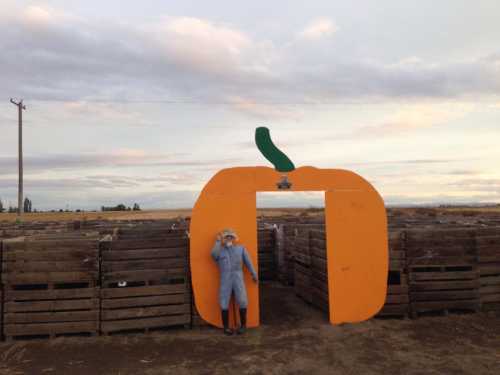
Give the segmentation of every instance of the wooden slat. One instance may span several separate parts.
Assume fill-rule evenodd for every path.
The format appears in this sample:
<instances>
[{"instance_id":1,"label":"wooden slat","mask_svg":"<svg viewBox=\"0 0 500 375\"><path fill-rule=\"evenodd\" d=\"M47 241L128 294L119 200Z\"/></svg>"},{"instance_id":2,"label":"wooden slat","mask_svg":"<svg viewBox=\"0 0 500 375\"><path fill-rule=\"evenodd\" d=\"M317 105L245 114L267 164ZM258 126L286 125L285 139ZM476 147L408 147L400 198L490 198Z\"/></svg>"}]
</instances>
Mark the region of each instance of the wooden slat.
<instances>
[{"instance_id":1,"label":"wooden slat","mask_svg":"<svg viewBox=\"0 0 500 375\"><path fill-rule=\"evenodd\" d=\"M23 261L23 260L35 262L36 261L68 261L84 259L88 257L94 259L98 259L98 251L94 249L74 250L68 251L68 248L63 250L56 250L43 252L30 250L5 252L3 255L3 262L16 261Z\"/></svg>"},{"instance_id":2,"label":"wooden slat","mask_svg":"<svg viewBox=\"0 0 500 375\"><path fill-rule=\"evenodd\" d=\"M156 328L188 324L190 323L190 315L186 314L184 315L176 315L142 319L134 319L114 321L105 321L101 322L101 330L104 332L112 332L135 329Z\"/></svg>"},{"instance_id":3,"label":"wooden slat","mask_svg":"<svg viewBox=\"0 0 500 375\"><path fill-rule=\"evenodd\" d=\"M500 294L500 284L496 285L494 285L482 286L480 289L480 293L481 295L486 294Z\"/></svg>"},{"instance_id":4,"label":"wooden slat","mask_svg":"<svg viewBox=\"0 0 500 375\"><path fill-rule=\"evenodd\" d=\"M414 281L437 280L459 280L474 279L478 277L478 273L475 271L465 271L461 272L410 272L410 280Z\"/></svg>"},{"instance_id":5,"label":"wooden slat","mask_svg":"<svg viewBox=\"0 0 500 375\"><path fill-rule=\"evenodd\" d=\"M453 291L434 291L422 292L410 293L412 301L439 301L450 300L471 299L478 298L479 294L478 290L455 290Z\"/></svg>"},{"instance_id":6,"label":"wooden slat","mask_svg":"<svg viewBox=\"0 0 500 375\"><path fill-rule=\"evenodd\" d=\"M101 309L111 309L132 307L160 305L175 304L181 304L189 302L189 296L186 294L172 294L170 295L153 296L141 297L119 298L109 299L105 299L101 300Z\"/></svg>"},{"instance_id":7,"label":"wooden slat","mask_svg":"<svg viewBox=\"0 0 500 375\"><path fill-rule=\"evenodd\" d=\"M78 239L65 239L63 240L42 240L11 242L4 242L3 250L4 252L21 251L39 251L82 250L88 249L89 250L98 250L98 240Z\"/></svg>"},{"instance_id":8,"label":"wooden slat","mask_svg":"<svg viewBox=\"0 0 500 375\"><path fill-rule=\"evenodd\" d=\"M173 248L161 249L147 249L131 250L109 251L102 251L102 257L103 261L129 260L140 259L172 258L185 257L187 254L187 247L171 247Z\"/></svg>"},{"instance_id":9,"label":"wooden slat","mask_svg":"<svg viewBox=\"0 0 500 375\"><path fill-rule=\"evenodd\" d=\"M34 323L57 322L99 321L99 310L96 310L90 311L69 311L47 312L12 313L6 313L4 316L4 323L8 324L11 323Z\"/></svg>"},{"instance_id":10,"label":"wooden slat","mask_svg":"<svg viewBox=\"0 0 500 375\"><path fill-rule=\"evenodd\" d=\"M104 281L109 282L114 282L125 281L129 282L134 281L161 280L160 279L164 278L187 277L187 272L186 268L170 268L172 269L158 270L149 270L127 271L107 272L102 275Z\"/></svg>"},{"instance_id":11,"label":"wooden slat","mask_svg":"<svg viewBox=\"0 0 500 375\"><path fill-rule=\"evenodd\" d=\"M500 285L500 276L481 276L479 280L480 280L480 284L481 286L492 285Z\"/></svg>"},{"instance_id":12,"label":"wooden slat","mask_svg":"<svg viewBox=\"0 0 500 375\"><path fill-rule=\"evenodd\" d=\"M500 264L480 264L478 267L481 276L486 275L500 275Z\"/></svg>"},{"instance_id":13,"label":"wooden slat","mask_svg":"<svg viewBox=\"0 0 500 375\"><path fill-rule=\"evenodd\" d=\"M123 240L114 240L111 244L111 248L113 251L120 250L144 249L163 248L165 249L170 248L175 248L184 247L188 245L188 238L169 238L168 240L154 239L139 239L135 240L131 239Z\"/></svg>"},{"instance_id":14,"label":"wooden slat","mask_svg":"<svg viewBox=\"0 0 500 375\"><path fill-rule=\"evenodd\" d=\"M500 293L496 294L486 294L481 296L481 303L487 303L500 302Z\"/></svg>"},{"instance_id":15,"label":"wooden slat","mask_svg":"<svg viewBox=\"0 0 500 375\"><path fill-rule=\"evenodd\" d=\"M474 310L478 309L479 304L477 298L472 300L459 300L437 301L413 302L410 304L412 310L419 311L446 310L444 309L467 309Z\"/></svg>"},{"instance_id":16,"label":"wooden slat","mask_svg":"<svg viewBox=\"0 0 500 375\"><path fill-rule=\"evenodd\" d=\"M83 259L85 260L73 261L25 261L3 262L2 269L4 273L17 273L40 272L70 272L75 271L98 270L98 263L97 259Z\"/></svg>"},{"instance_id":17,"label":"wooden slat","mask_svg":"<svg viewBox=\"0 0 500 375\"><path fill-rule=\"evenodd\" d=\"M407 304L386 304L378 314L378 315L382 316L399 315L405 315L407 314L409 309L409 305Z\"/></svg>"},{"instance_id":18,"label":"wooden slat","mask_svg":"<svg viewBox=\"0 0 500 375\"><path fill-rule=\"evenodd\" d=\"M7 336L34 335L53 334L83 333L90 333L97 332L98 328L98 321L85 321L81 322L73 322L51 323L16 324L4 324L4 334Z\"/></svg>"},{"instance_id":19,"label":"wooden slat","mask_svg":"<svg viewBox=\"0 0 500 375\"><path fill-rule=\"evenodd\" d=\"M414 284L410 284L410 291L420 291L443 290L457 290L472 289L476 289L480 286L479 279L475 279L474 280L458 281L460 280L442 281L423 282Z\"/></svg>"},{"instance_id":20,"label":"wooden slat","mask_svg":"<svg viewBox=\"0 0 500 375\"><path fill-rule=\"evenodd\" d=\"M17 301L44 300L67 299L98 297L99 295L99 288L73 288L71 289L58 289L36 290L5 290L5 301Z\"/></svg>"},{"instance_id":21,"label":"wooden slat","mask_svg":"<svg viewBox=\"0 0 500 375\"><path fill-rule=\"evenodd\" d=\"M388 295L387 294L385 303L388 304L408 304L409 302L409 296L404 294L395 294L393 295Z\"/></svg>"},{"instance_id":22,"label":"wooden slat","mask_svg":"<svg viewBox=\"0 0 500 375\"><path fill-rule=\"evenodd\" d=\"M184 258L172 258L170 259L140 260L118 261L108 261L102 263L102 271L106 273L111 272L129 271L131 270L135 271L144 270L163 270L172 268L176 268L185 267L187 264L187 260Z\"/></svg>"},{"instance_id":23,"label":"wooden slat","mask_svg":"<svg viewBox=\"0 0 500 375\"><path fill-rule=\"evenodd\" d=\"M156 306L121 309L103 310L101 314L101 320L113 320L135 318L141 318L156 317L166 315L189 314L190 310L190 304L179 304L177 305L172 305Z\"/></svg>"},{"instance_id":24,"label":"wooden slat","mask_svg":"<svg viewBox=\"0 0 500 375\"><path fill-rule=\"evenodd\" d=\"M60 300L38 301L8 302L4 303L4 311L8 313L12 312L49 311L79 310L89 309L90 310L99 308L99 299L77 299L75 300Z\"/></svg>"},{"instance_id":25,"label":"wooden slat","mask_svg":"<svg viewBox=\"0 0 500 375\"><path fill-rule=\"evenodd\" d=\"M100 290L101 298L107 299L110 298L135 297L140 296L150 296L168 294L174 294L185 293L188 289L188 284L170 284L168 285L163 285L147 286L135 287L113 288L103 288Z\"/></svg>"},{"instance_id":26,"label":"wooden slat","mask_svg":"<svg viewBox=\"0 0 500 375\"><path fill-rule=\"evenodd\" d=\"M407 294L409 289L410 288L406 285L388 285L387 288L387 293L388 295L395 294L393 295L400 294Z\"/></svg>"},{"instance_id":27,"label":"wooden slat","mask_svg":"<svg viewBox=\"0 0 500 375\"><path fill-rule=\"evenodd\" d=\"M3 274L2 279L5 284L19 284L55 282L67 282L92 281L97 280L98 272L94 271L89 271L87 272L39 272L21 273Z\"/></svg>"}]
</instances>

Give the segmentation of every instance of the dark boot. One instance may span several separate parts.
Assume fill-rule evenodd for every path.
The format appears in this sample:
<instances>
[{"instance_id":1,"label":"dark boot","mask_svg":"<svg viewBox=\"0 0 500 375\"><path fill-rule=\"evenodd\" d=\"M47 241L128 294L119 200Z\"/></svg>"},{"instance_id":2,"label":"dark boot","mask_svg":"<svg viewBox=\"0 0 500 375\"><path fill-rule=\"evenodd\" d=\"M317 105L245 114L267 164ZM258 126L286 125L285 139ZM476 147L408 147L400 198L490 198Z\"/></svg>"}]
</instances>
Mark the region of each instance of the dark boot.
<instances>
[{"instance_id":1,"label":"dark boot","mask_svg":"<svg viewBox=\"0 0 500 375\"><path fill-rule=\"evenodd\" d=\"M228 310L221 310L222 320L224 329L223 330L224 334L228 335L232 335L233 333L233 331L229 328L228 323L229 318L228 314Z\"/></svg>"},{"instance_id":2,"label":"dark boot","mask_svg":"<svg viewBox=\"0 0 500 375\"><path fill-rule=\"evenodd\" d=\"M237 330L237 334L241 334L245 333L246 329L246 325L247 309L245 308L240 308L239 310L240 314L240 318L241 324L240 328Z\"/></svg>"}]
</instances>

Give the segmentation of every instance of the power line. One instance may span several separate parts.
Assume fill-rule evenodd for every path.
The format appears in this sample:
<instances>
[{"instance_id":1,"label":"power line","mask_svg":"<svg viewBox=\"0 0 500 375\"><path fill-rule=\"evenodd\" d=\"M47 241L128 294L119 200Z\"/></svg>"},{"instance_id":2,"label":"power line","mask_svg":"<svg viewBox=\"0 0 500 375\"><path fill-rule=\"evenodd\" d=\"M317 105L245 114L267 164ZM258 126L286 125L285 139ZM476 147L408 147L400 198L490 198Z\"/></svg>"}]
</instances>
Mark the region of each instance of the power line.
<instances>
[{"instance_id":1,"label":"power line","mask_svg":"<svg viewBox=\"0 0 500 375\"><path fill-rule=\"evenodd\" d=\"M303 105L320 106L324 105L329 106L338 106L354 104L368 104L365 102L343 100L338 102L328 101L315 102L311 101L280 101L258 100L249 99L251 100L241 102L228 100L213 100L195 99L197 98L183 100L177 99L66 99L44 98L29 98L29 101L34 102L74 103L93 103L116 104L188 104L211 105L249 105L253 104L258 105Z\"/></svg>"}]
</instances>

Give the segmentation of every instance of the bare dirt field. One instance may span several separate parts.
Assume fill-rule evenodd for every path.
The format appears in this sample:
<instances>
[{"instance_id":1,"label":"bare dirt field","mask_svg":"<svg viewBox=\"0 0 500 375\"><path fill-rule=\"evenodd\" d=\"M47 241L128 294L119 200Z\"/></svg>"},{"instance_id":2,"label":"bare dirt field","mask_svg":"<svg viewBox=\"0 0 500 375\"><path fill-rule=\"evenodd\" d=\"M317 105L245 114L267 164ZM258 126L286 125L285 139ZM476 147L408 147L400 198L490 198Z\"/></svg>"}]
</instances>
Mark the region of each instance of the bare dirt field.
<instances>
[{"instance_id":1,"label":"bare dirt field","mask_svg":"<svg viewBox=\"0 0 500 375\"><path fill-rule=\"evenodd\" d=\"M261 307L262 327L250 330L245 336L226 337L218 330L210 328L178 329L151 333L92 337L77 337L40 340L5 342L0 344L0 374L117 374L230 374L234 373L253 374L436 374L498 374L500 367L500 316L483 313L420 318L415 320L371 320L363 323L334 326L329 325L323 313L310 307L296 297L291 288L274 283L261 284Z\"/></svg>"}]
</instances>

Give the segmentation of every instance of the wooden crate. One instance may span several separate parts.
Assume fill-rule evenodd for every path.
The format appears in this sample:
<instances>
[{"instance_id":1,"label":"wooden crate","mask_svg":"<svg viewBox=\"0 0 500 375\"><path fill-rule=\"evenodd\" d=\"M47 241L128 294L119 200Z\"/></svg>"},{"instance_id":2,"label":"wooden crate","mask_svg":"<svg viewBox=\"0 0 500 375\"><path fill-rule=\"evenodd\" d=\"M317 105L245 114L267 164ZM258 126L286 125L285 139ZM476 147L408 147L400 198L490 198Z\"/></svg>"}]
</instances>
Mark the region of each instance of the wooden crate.
<instances>
[{"instance_id":1,"label":"wooden crate","mask_svg":"<svg viewBox=\"0 0 500 375\"><path fill-rule=\"evenodd\" d=\"M63 283L57 284L18 285L14 287L7 287L4 293L4 334L7 339L30 337L35 336L52 337L60 335L79 334L97 334L99 326L99 288L85 283Z\"/></svg>"},{"instance_id":2,"label":"wooden crate","mask_svg":"<svg viewBox=\"0 0 500 375\"><path fill-rule=\"evenodd\" d=\"M457 229L421 229L407 230L405 242L406 254L406 261L407 265L454 265L458 264L467 265L475 265L477 262L477 253L475 241L475 231L470 229L459 228Z\"/></svg>"},{"instance_id":3,"label":"wooden crate","mask_svg":"<svg viewBox=\"0 0 500 375\"><path fill-rule=\"evenodd\" d=\"M192 327L205 327L210 326L207 322L202 319L195 305L194 294L192 300L191 315L191 323Z\"/></svg>"},{"instance_id":4,"label":"wooden crate","mask_svg":"<svg viewBox=\"0 0 500 375\"><path fill-rule=\"evenodd\" d=\"M312 303L312 273L309 238L309 230L300 229L296 231L297 235L295 236L294 251L294 288L296 295L308 303Z\"/></svg>"},{"instance_id":5,"label":"wooden crate","mask_svg":"<svg viewBox=\"0 0 500 375\"><path fill-rule=\"evenodd\" d=\"M101 319L100 332L105 333L139 330L146 331L155 328L161 328L180 325L185 326L191 324L191 300L188 286L185 282L178 284L172 284L150 285L104 288L100 290L101 302Z\"/></svg>"},{"instance_id":6,"label":"wooden crate","mask_svg":"<svg viewBox=\"0 0 500 375\"><path fill-rule=\"evenodd\" d=\"M276 278L276 246L275 233L274 229L258 229L258 247L259 279L262 281L272 280Z\"/></svg>"},{"instance_id":7,"label":"wooden crate","mask_svg":"<svg viewBox=\"0 0 500 375\"><path fill-rule=\"evenodd\" d=\"M106 245L102 251L101 272L102 285L101 294L101 332L106 333L136 330L146 331L152 329L183 325L189 325L191 321L191 299L188 263L187 259L189 244L188 238L184 230L169 230L165 229L157 232L148 230L142 235L134 229L131 233L118 232L114 239Z\"/></svg>"},{"instance_id":8,"label":"wooden crate","mask_svg":"<svg viewBox=\"0 0 500 375\"><path fill-rule=\"evenodd\" d=\"M7 338L20 338L28 336L39 336L52 337L57 335L78 334L94 334L98 333L99 311L98 285L99 258L98 241L97 237L76 235L72 236L44 235L40 236L17 238L4 241L2 255L2 280L4 284L4 333Z\"/></svg>"},{"instance_id":9,"label":"wooden crate","mask_svg":"<svg viewBox=\"0 0 500 375\"><path fill-rule=\"evenodd\" d=\"M115 287L120 282L132 283L136 282L143 283L153 282L157 283L188 282L188 263L187 258L189 245L187 236L183 230L171 230L160 237L128 238L122 239L119 235L109 243L101 252L102 259L101 266L101 282L103 287Z\"/></svg>"},{"instance_id":10,"label":"wooden crate","mask_svg":"<svg viewBox=\"0 0 500 375\"><path fill-rule=\"evenodd\" d=\"M99 264L99 256L98 239L93 237L85 238L78 238L65 237L61 239L56 236L40 238L22 237L3 241L2 270L2 281L7 287L28 284L37 284L84 282L94 283L98 280Z\"/></svg>"},{"instance_id":11,"label":"wooden crate","mask_svg":"<svg viewBox=\"0 0 500 375\"><path fill-rule=\"evenodd\" d=\"M377 317L394 317L403 318L408 316L409 310L409 296L408 279L404 270L389 270L386 300L382 308L376 316Z\"/></svg>"},{"instance_id":12,"label":"wooden crate","mask_svg":"<svg viewBox=\"0 0 500 375\"><path fill-rule=\"evenodd\" d=\"M294 286L295 294L308 303L312 303L312 291L311 293L312 284L311 269L303 264L297 262L295 263L294 276Z\"/></svg>"},{"instance_id":13,"label":"wooden crate","mask_svg":"<svg viewBox=\"0 0 500 375\"><path fill-rule=\"evenodd\" d=\"M480 297L482 310L489 311L500 310L500 228L497 227L488 229L478 230L476 240L478 252L478 264L480 279Z\"/></svg>"},{"instance_id":14,"label":"wooden crate","mask_svg":"<svg viewBox=\"0 0 500 375\"><path fill-rule=\"evenodd\" d=\"M466 311L478 311L480 306L479 295L479 276L476 267L467 265L432 265L409 266L410 310L411 317L416 317L420 314L430 312L441 312L446 313L457 310Z\"/></svg>"},{"instance_id":15,"label":"wooden crate","mask_svg":"<svg viewBox=\"0 0 500 375\"><path fill-rule=\"evenodd\" d=\"M397 271L401 272L405 272L407 264L406 255L406 232L401 230L393 230L388 233L389 249L389 270Z\"/></svg>"},{"instance_id":16,"label":"wooden crate","mask_svg":"<svg viewBox=\"0 0 500 375\"><path fill-rule=\"evenodd\" d=\"M324 230L310 230L309 235L310 257L312 275L311 280L312 286L311 290L312 296L312 305L326 312L330 311L329 310L328 272L327 270L326 251L326 235Z\"/></svg>"}]
</instances>

